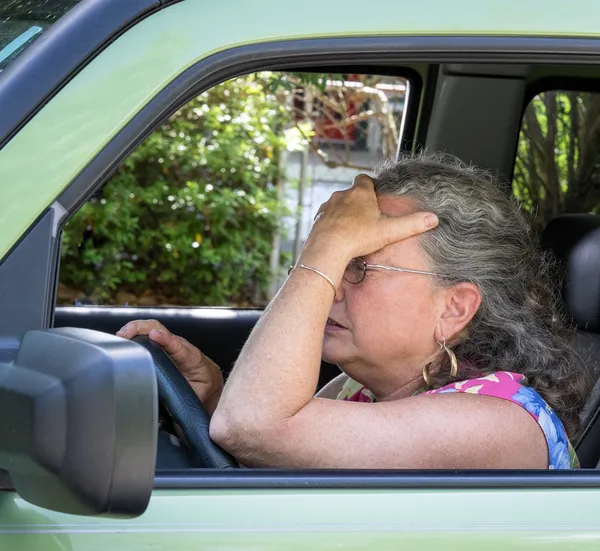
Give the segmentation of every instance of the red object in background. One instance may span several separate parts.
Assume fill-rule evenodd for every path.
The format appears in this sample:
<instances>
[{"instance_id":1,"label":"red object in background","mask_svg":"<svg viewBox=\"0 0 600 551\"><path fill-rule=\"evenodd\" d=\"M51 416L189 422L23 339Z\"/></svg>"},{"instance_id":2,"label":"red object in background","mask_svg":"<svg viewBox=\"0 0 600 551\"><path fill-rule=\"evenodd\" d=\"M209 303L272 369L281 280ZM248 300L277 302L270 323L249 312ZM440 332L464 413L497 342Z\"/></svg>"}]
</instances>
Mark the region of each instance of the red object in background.
<instances>
[{"instance_id":1,"label":"red object in background","mask_svg":"<svg viewBox=\"0 0 600 551\"><path fill-rule=\"evenodd\" d=\"M348 101L346 112L341 114L325 107L323 111L323 115L315 121L315 130L316 138L320 140L332 141L355 142L355 124L345 124L341 127L340 123L352 116L357 112L353 101Z\"/></svg>"},{"instance_id":2,"label":"red object in background","mask_svg":"<svg viewBox=\"0 0 600 551\"><path fill-rule=\"evenodd\" d=\"M313 112L317 112L321 115L314 120L315 126L315 138L319 140L337 142L346 142L355 143L356 139L356 125L352 124L340 125L341 122L356 114L356 104L352 101L348 99L346 113L339 113L323 105L315 105ZM296 120L299 121L303 119L302 114L305 108L303 98L296 97L294 104L296 112ZM346 81L360 82L360 75L356 74L346 74L341 77ZM331 92L332 97L335 92Z\"/></svg>"}]
</instances>

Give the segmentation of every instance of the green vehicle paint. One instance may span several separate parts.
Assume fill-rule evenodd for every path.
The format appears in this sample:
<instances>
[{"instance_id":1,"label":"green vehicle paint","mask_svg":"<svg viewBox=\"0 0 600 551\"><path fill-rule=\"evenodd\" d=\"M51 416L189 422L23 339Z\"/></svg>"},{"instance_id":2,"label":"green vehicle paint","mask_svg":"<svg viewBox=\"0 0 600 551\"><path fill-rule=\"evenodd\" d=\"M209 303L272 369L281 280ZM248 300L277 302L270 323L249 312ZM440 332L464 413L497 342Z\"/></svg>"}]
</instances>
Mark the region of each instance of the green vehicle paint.
<instances>
[{"instance_id":1,"label":"green vehicle paint","mask_svg":"<svg viewBox=\"0 0 600 551\"><path fill-rule=\"evenodd\" d=\"M600 545L600 516L597 491L554 490L551 494L543 490L458 490L336 491L298 490L237 491L233 490L155 491L146 513L133 521L69 516L40 509L28 504L13 494L0 494L0 550L87 551L93 549L133 551L155 549L199 550L291 550L376 549L418 551L443 549L467 551L524 550L596 550Z\"/></svg>"},{"instance_id":2,"label":"green vehicle paint","mask_svg":"<svg viewBox=\"0 0 600 551\"><path fill-rule=\"evenodd\" d=\"M560 36L594 37L599 34L595 23L600 19L600 4L594 0L580 0L577 10L570 10L568 22L563 15L564 3L556 1L489 0L483 3L472 0L456 0L449 11L447 2L440 0L413 3L388 0L374 0L365 7L350 8L348 2L340 0L308 0L290 17L289 5L279 0L221 0L210 3L202 0L184 0L142 21L109 46L35 116L0 152L0 259L41 213L91 160L145 104L169 82L200 59L231 47L263 42L300 38L402 35L451 35Z\"/></svg>"},{"instance_id":3,"label":"green vehicle paint","mask_svg":"<svg viewBox=\"0 0 600 551\"><path fill-rule=\"evenodd\" d=\"M70 182L149 100L178 75L202 58L237 45L298 38L396 35L599 36L600 4L595 0L583 0L564 17L565 1L490 0L484 3L467 0L456 0L451 5L441 0L414 3L382 0L352 6L346 1L305 0L290 17L290 5L279 0L186 0L147 18L118 39L86 67L0 151L0 259ZM60 551L176 549L182 551L203 549L320 550L344 549L461 550L588 550L600 548L600 489L524 490L508 489L488 490L254 490L155 490L147 512L137 519L127 520L71 516L41 509L22 500L15 492L0 493L0 551Z\"/></svg>"}]
</instances>

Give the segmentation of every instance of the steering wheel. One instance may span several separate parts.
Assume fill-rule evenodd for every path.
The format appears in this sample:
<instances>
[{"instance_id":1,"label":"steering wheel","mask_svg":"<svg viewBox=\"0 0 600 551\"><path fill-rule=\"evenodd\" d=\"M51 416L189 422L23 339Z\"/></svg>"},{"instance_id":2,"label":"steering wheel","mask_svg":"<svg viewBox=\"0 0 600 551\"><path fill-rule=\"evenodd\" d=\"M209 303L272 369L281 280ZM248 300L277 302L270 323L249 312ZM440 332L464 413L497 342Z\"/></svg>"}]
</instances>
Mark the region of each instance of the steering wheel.
<instances>
[{"instance_id":1,"label":"steering wheel","mask_svg":"<svg viewBox=\"0 0 600 551\"><path fill-rule=\"evenodd\" d=\"M233 457L210 439L209 434L210 416L201 402L185 378L162 347L145 335L138 335L132 339L150 352L155 364L159 397L159 402L166 410L176 425L180 428L184 438L191 451L196 455L199 465L206 468L238 468L238 464Z\"/></svg>"}]
</instances>

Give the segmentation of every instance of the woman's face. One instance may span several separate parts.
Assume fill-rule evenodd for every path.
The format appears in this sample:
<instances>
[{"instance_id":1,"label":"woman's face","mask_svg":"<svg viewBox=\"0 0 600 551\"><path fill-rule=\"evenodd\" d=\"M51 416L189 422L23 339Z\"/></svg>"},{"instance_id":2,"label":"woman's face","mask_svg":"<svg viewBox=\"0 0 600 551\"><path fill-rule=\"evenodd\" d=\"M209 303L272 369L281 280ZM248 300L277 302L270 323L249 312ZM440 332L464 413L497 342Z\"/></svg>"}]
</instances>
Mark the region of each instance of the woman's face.
<instances>
[{"instance_id":1,"label":"woman's face","mask_svg":"<svg viewBox=\"0 0 600 551\"><path fill-rule=\"evenodd\" d=\"M343 280L330 312L330 319L344 327L339 327L328 322L325 330L322 356L327 361L339 365L348 375L371 388L409 381L419 374L425 362L440 350L435 338L435 331L441 307L440 292L434 285L433 277L428 275L378 270L369 270L361 284L352 284ZM366 263L429 271L429 267L420 251L417 236L388 246L363 258ZM391 216L402 216L419 210L411 199L403 197L383 196L377 199L381 212Z\"/></svg>"}]
</instances>

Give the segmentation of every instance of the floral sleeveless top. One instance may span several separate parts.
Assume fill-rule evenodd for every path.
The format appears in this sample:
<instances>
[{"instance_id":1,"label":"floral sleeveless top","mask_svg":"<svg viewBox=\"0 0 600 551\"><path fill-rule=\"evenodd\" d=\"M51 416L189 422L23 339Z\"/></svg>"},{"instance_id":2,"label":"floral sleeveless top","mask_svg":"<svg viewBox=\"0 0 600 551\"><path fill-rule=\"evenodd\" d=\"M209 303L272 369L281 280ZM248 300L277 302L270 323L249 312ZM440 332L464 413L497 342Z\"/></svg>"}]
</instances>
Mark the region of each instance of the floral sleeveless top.
<instances>
[{"instance_id":1,"label":"floral sleeveless top","mask_svg":"<svg viewBox=\"0 0 600 551\"><path fill-rule=\"evenodd\" d=\"M506 371L499 371L483 377L456 382L437 389L426 391L419 391L414 395L423 394L435 394L461 392L492 396L510 401L522 407L537 421L545 436L549 452L549 469L579 469L579 462L574 449L569 441L565 428L556 414L535 390L527 386L528 382L524 375ZM375 398L371 392L359 383L349 378L344 385L337 397L338 400L361 402L374 402Z\"/></svg>"}]
</instances>

